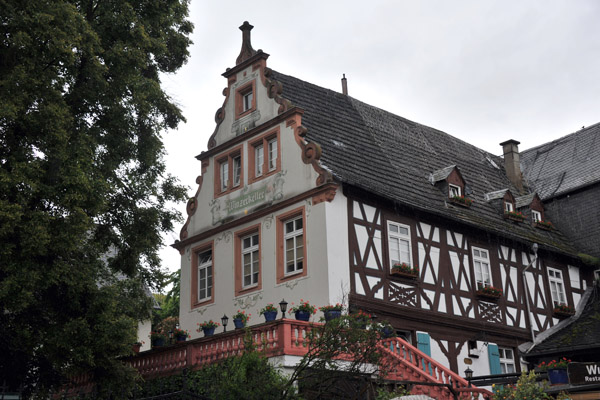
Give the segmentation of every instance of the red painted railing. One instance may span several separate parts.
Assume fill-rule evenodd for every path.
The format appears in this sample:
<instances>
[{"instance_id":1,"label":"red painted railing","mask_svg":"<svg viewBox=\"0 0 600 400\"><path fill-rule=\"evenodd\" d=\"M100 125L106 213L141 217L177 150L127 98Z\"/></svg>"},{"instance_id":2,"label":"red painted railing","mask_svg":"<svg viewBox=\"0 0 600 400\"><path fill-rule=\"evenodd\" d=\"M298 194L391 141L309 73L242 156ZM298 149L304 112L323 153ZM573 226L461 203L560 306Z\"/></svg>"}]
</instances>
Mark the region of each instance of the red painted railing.
<instances>
[{"instance_id":1,"label":"red painted railing","mask_svg":"<svg viewBox=\"0 0 600 400\"><path fill-rule=\"evenodd\" d=\"M471 399L473 394L476 398L480 394L486 397L491 397L492 393L485 389L470 386L468 381L425 354L401 338L392 338L381 340L379 347L390 357L385 357L382 366L389 379L401 381L426 382L433 385L413 385L412 394L424 394L437 399L454 399L453 391L459 394L459 398Z\"/></svg>"},{"instance_id":2,"label":"red painted railing","mask_svg":"<svg viewBox=\"0 0 600 400\"><path fill-rule=\"evenodd\" d=\"M453 399L450 387L463 398L470 398L471 394L484 396L491 395L490 391L469 386L466 380L426 355L401 338L383 339L378 345L387 356L383 358L382 369L387 378L401 381L430 383L430 386L413 383L412 394L426 394L437 399ZM185 368L195 369L241 353L246 349L245 330L237 330L179 343L166 347L156 348L125 359L127 363L139 371L140 375L145 378L170 375ZM252 327L251 334L254 347L269 357L281 355L290 355L303 356L307 350L307 334L313 324L306 322L287 319L284 319ZM71 389L78 391L92 387L91 376L78 376Z\"/></svg>"}]
</instances>

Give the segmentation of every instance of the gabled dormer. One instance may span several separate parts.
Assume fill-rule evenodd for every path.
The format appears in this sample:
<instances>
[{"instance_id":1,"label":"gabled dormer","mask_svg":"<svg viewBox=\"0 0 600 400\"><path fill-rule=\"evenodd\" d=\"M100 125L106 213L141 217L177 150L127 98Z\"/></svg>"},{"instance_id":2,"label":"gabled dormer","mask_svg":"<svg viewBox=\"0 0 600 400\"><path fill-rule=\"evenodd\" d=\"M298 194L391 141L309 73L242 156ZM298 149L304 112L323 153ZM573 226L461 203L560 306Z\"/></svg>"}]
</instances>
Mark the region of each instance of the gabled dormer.
<instances>
[{"instance_id":1,"label":"gabled dormer","mask_svg":"<svg viewBox=\"0 0 600 400\"><path fill-rule=\"evenodd\" d=\"M448 200L456 204L469 207L471 204L472 200L466 197L467 185L460 171L456 165L452 165L435 171L431 173L429 179L432 184L437 187L447 196Z\"/></svg>"},{"instance_id":2,"label":"gabled dormer","mask_svg":"<svg viewBox=\"0 0 600 400\"><path fill-rule=\"evenodd\" d=\"M518 222L524 221L525 217L521 212L517 210L516 201L515 197L509 189L502 189L497 191L496 191L485 194L484 199L488 202L495 206L498 211L505 219L509 219Z\"/></svg>"},{"instance_id":3,"label":"gabled dormer","mask_svg":"<svg viewBox=\"0 0 600 400\"><path fill-rule=\"evenodd\" d=\"M525 216L530 218L532 225L541 229L547 230L551 230L553 227L551 222L545 220L543 204L537 193L532 193L527 195L518 197L516 199L516 204L517 210L521 211Z\"/></svg>"}]
</instances>

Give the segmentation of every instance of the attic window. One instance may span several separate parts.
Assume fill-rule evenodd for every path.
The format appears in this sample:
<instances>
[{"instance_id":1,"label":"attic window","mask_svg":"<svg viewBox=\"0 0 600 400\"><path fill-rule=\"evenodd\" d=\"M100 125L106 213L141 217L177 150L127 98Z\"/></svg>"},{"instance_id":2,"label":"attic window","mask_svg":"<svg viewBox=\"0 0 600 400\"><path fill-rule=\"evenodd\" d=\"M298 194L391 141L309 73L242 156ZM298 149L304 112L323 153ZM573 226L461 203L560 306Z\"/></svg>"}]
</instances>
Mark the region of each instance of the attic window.
<instances>
[{"instance_id":1,"label":"attic window","mask_svg":"<svg viewBox=\"0 0 600 400\"><path fill-rule=\"evenodd\" d=\"M451 198L456 197L460 197L462 194L461 187L455 185L449 184L449 197Z\"/></svg>"},{"instance_id":2,"label":"attic window","mask_svg":"<svg viewBox=\"0 0 600 400\"><path fill-rule=\"evenodd\" d=\"M505 206L505 212L514 212L514 207L512 202L507 201L506 200L504 204Z\"/></svg>"},{"instance_id":3,"label":"attic window","mask_svg":"<svg viewBox=\"0 0 600 400\"><path fill-rule=\"evenodd\" d=\"M542 221L542 215L539 211L533 210L531 211L532 215L532 218L533 222L537 222Z\"/></svg>"},{"instance_id":4,"label":"attic window","mask_svg":"<svg viewBox=\"0 0 600 400\"><path fill-rule=\"evenodd\" d=\"M254 80L236 90L235 103L236 119L241 117L250 113L256 109L255 81Z\"/></svg>"}]
</instances>

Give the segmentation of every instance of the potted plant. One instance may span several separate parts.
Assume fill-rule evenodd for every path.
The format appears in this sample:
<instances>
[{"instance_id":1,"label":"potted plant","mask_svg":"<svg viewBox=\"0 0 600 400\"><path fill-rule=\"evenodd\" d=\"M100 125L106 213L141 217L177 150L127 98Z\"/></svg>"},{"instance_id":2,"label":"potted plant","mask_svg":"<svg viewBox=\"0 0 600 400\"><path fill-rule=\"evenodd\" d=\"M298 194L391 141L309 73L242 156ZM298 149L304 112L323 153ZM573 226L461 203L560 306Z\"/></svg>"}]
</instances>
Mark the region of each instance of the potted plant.
<instances>
[{"instance_id":1,"label":"potted plant","mask_svg":"<svg viewBox=\"0 0 600 400\"><path fill-rule=\"evenodd\" d=\"M204 323L197 323L198 327L197 332L203 331L205 337L214 335L215 328L219 326L220 326L220 324L211 320L207 321L202 322Z\"/></svg>"},{"instance_id":2,"label":"potted plant","mask_svg":"<svg viewBox=\"0 0 600 400\"><path fill-rule=\"evenodd\" d=\"M565 304L561 304L554 307L553 312L553 316L557 318L562 319L567 318L575 314L575 310L571 307Z\"/></svg>"},{"instance_id":3,"label":"potted plant","mask_svg":"<svg viewBox=\"0 0 600 400\"><path fill-rule=\"evenodd\" d=\"M274 303L268 303L264 308L260 310L260 315L264 315L266 322L272 321L276 319L278 311L276 307L272 304Z\"/></svg>"},{"instance_id":4,"label":"potted plant","mask_svg":"<svg viewBox=\"0 0 600 400\"><path fill-rule=\"evenodd\" d=\"M538 368L542 370L547 372L548 378L551 384L552 385L567 384L568 382L567 367L571 360L564 357L562 359L556 360L552 360L547 363L543 362L538 365Z\"/></svg>"},{"instance_id":5,"label":"potted plant","mask_svg":"<svg viewBox=\"0 0 600 400\"><path fill-rule=\"evenodd\" d=\"M372 315L363 311L364 310L359 310L359 311L351 315L353 316L354 322L358 328L363 329L365 329L368 323L372 318Z\"/></svg>"},{"instance_id":6,"label":"potted plant","mask_svg":"<svg viewBox=\"0 0 600 400\"><path fill-rule=\"evenodd\" d=\"M150 336L152 347L161 347L165 345L167 339L167 335L164 333L160 331L151 331Z\"/></svg>"},{"instance_id":7,"label":"potted plant","mask_svg":"<svg viewBox=\"0 0 600 400\"><path fill-rule=\"evenodd\" d=\"M319 310L323 312L324 314L325 321L329 321L333 319L338 318L340 317L344 307L341 303L336 303L336 305L328 305L320 307Z\"/></svg>"},{"instance_id":8,"label":"potted plant","mask_svg":"<svg viewBox=\"0 0 600 400\"><path fill-rule=\"evenodd\" d=\"M389 338L396 335L395 334L394 329L387 321L383 321L379 323L377 327L383 338Z\"/></svg>"},{"instance_id":9,"label":"potted plant","mask_svg":"<svg viewBox=\"0 0 600 400\"><path fill-rule=\"evenodd\" d=\"M540 220L535 222L535 225L537 228L549 231L553 229L553 225L550 221L546 221Z\"/></svg>"},{"instance_id":10,"label":"potted plant","mask_svg":"<svg viewBox=\"0 0 600 400\"><path fill-rule=\"evenodd\" d=\"M187 330L183 330L178 328L174 328L173 333L174 336L178 342L185 341L186 341L186 339L190 337L190 336Z\"/></svg>"},{"instance_id":11,"label":"potted plant","mask_svg":"<svg viewBox=\"0 0 600 400\"><path fill-rule=\"evenodd\" d=\"M505 219L514 220L512 221L518 222L522 222L525 218L525 217L521 212L517 211L505 211L504 216Z\"/></svg>"},{"instance_id":12,"label":"potted plant","mask_svg":"<svg viewBox=\"0 0 600 400\"><path fill-rule=\"evenodd\" d=\"M472 203L472 200L468 198L465 198L464 195L460 195L462 196L453 196L449 199L454 203L465 207L470 207Z\"/></svg>"},{"instance_id":13,"label":"potted plant","mask_svg":"<svg viewBox=\"0 0 600 400\"><path fill-rule=\"evenodd\" d=\"M478 289L476 292L477 296L488 300L495 300L501 297L503 292L502 293L502 289L498 288L488 285L485 286L480 283L478 283Z\"/></svg>"},{"instance_id":14,"label":"potted plant","mask_svg":"<svg viewBox=\"0 0 600 400\"><path fill-rule=\"evenodd\" d=\"M289 311L290 314L294 313L296 320L308 321L311 315L316 313L317 310L315 306L311 305L308 301L300 300L300 305L294 306L294 303L292 303L293 307Z\"/></svg>"},{"instance_id":15,"label":"potted plant","mask_svg":"<svg viewBox=\"0 0 600 400\"><path fill-rule=\"evenodd\" d=\"M238 310L236 314L234 314L233 318L234 326L235 324L235 329L242 329L250 318L251 314L247 314L243 311Z\"/></svg>"},{"instance_id":16,"label":"potted plant","mask_svg":"<svg viewBox=\"0 0 600 400\"><path fill-rule=\"evenodd\" d=\"M396 263L392 266L391 273L392 275L414 279L418 277L419 271L418 267L412 267L406 263Z\"/></svg>"},{"instance_id":17,"label":"potted plant","mask_svg":"<svg viewBox=\"0 0 600 400\"><path fill-rule=\"evenodd\" d=\"M132 346L132 349L135 354L139 353L141 349L141 346L146 342L142 341L137 341L139 342L135 342Z\"/></svg>"}]
</instances>

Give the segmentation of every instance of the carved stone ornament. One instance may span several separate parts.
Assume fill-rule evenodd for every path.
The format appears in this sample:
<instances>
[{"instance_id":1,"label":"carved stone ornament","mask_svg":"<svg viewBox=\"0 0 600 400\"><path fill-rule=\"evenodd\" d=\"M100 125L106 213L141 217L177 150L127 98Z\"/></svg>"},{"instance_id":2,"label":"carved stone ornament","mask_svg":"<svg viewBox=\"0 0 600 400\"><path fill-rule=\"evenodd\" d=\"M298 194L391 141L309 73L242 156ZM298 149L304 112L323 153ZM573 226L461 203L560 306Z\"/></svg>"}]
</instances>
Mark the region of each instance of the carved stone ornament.
<instances>
[{"instance_id":1,"label":"carved stone ornament","mask_svg":"<svg viewBox=\"0 0 600 400\"><path fill-rule=\"evenodd\" d=\"M254 307L257 303L258 301L263 299L262 293L258 293L256 294L238 298L234 300L234 305L238 308L242 309L246 309Z\"/></svg>"},{"instance_id":2,"label":"carved stone ornament","mask_svg":"<svg viewBox=\"0 0 600 400\"><path fill-rule=\"evenodd\" d=\"M239 28L242 32L242 45L240 53L236 60L236 66L255 55L257 52L252 48L251 41L251 30L255 27L245 21Z\"/></svg>"}]
</instances>

